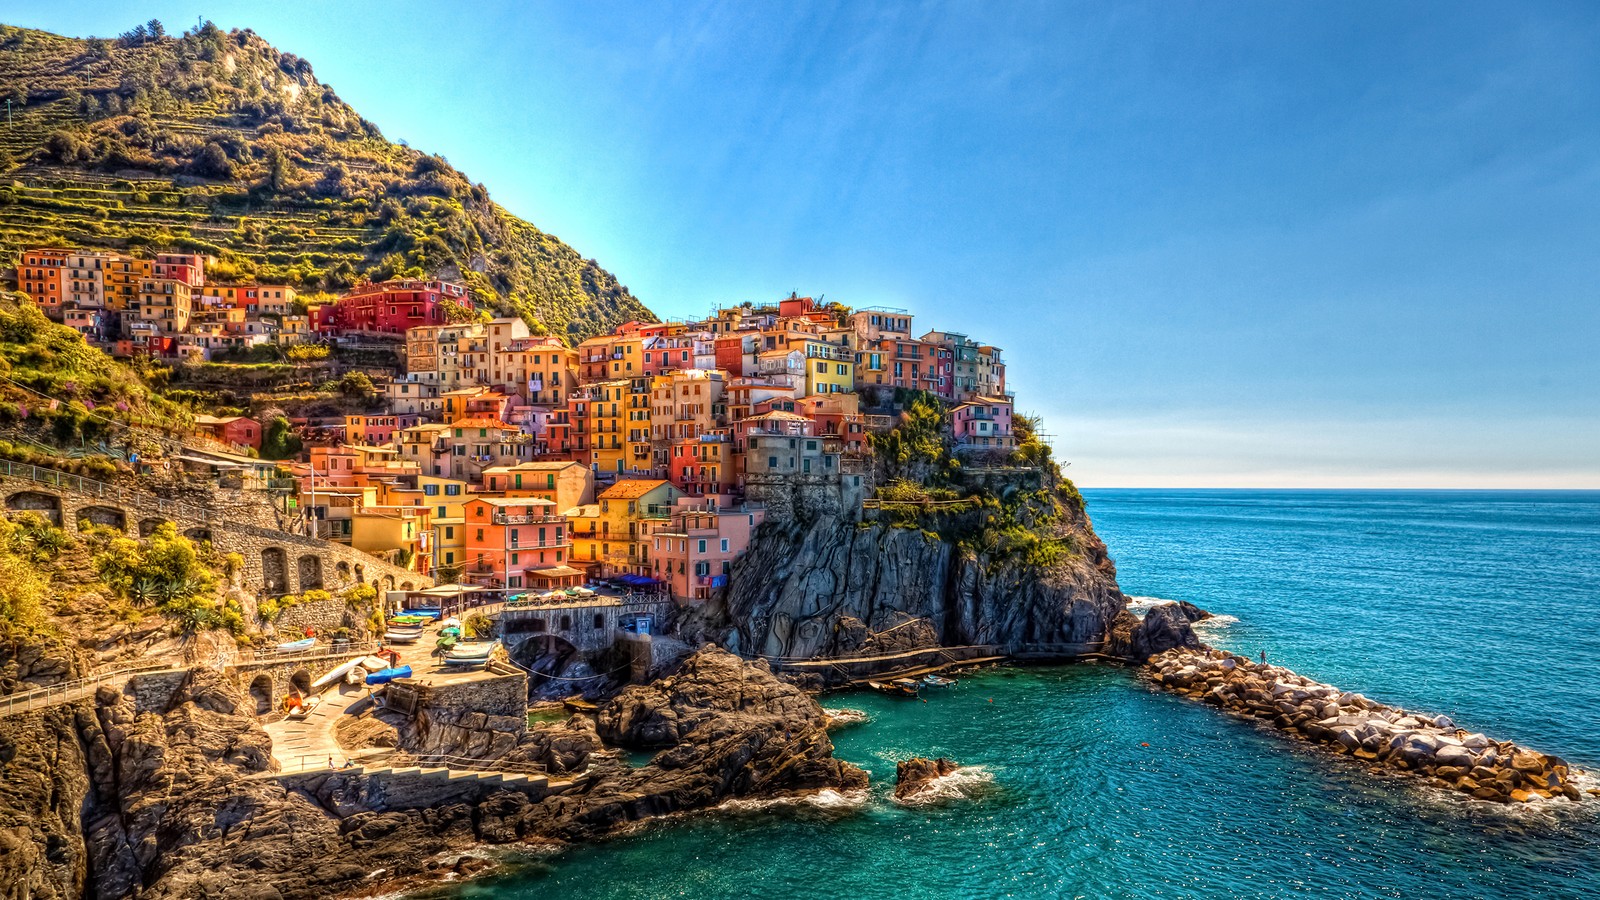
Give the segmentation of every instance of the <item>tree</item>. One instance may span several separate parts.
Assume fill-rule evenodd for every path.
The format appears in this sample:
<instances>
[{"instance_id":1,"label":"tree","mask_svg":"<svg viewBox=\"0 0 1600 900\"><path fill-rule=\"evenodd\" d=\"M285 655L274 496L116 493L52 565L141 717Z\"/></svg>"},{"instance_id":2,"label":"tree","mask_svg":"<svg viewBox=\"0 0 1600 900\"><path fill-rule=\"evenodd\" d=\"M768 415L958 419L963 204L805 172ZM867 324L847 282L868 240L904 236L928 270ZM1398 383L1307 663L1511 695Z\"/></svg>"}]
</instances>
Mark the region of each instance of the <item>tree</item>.
<instances>
[{"instance_id":1,"label":"tree","mask_svg":"<svg viewBox=\"0 0 1600 900\"><path fill-rule=\"evenodd\" d=\"M152 18L145 26L145 30L151 39L159 40L164 37L166 33L163 25L158 19Z\"/></svg>"},{"instance_id":2,"label":"tree","mask_svg":"<svg viewBox=\"0 0 1600 900\"><path fill-rule=\"evenodd\" d=\"M338 383L338 392L347 398L365 400L369 401L376 398L378 392L376 387L369 376L360 372L351 372L344 375Z\"/></svg>"},{"instance_id":3,"label":"tree","mask_svg":"<svg viewBox=\"0 0 1600 900\"><path fill-rule=\"evenodd\" d=\"M234 174L233 166L226 152L216 143L208 142L190 164L190 169L193 173L202 177L218 179L231 179Z\"/></svg>"},{"instance_id":4,"label":"tree","mask_svg":"<svg viewBox=\"0 0 1600 900\"><path fill-rule=\"evenodd\" d=\"M302 443L299 437L294 431L290 422L285 416L279 415L269 420L263 430L261 457L268 459L289 459L297 456L302 448Z\"/></svg>"}]
</instances>

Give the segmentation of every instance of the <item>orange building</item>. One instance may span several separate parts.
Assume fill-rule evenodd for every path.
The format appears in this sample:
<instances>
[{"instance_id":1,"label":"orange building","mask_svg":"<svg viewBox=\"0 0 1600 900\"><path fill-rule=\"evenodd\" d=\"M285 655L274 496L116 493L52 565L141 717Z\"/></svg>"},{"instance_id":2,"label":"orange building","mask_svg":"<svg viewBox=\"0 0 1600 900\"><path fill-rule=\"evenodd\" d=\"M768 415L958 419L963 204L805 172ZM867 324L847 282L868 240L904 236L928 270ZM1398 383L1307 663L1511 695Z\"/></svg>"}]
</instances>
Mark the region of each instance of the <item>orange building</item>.
<instances>
[{"instance_id":1,"label":"orange building","mask_svg":"<svg viewBox=\"0 0 1600 900\"><path fill-rule=\"evenodd\" d=\"M21 256L18 267L18 284L21 291L30 295L41 308L51 315L58 315L66 292L64 274L73 251L62 249L35 249L25 251Z\"/></svg>"},{"instance_id":2,"label":"orange building","mask_svg":"<svg viewBox=\"0 0 1600 900\"><path fill-rule=\"evenodd\" d=\"M559 582L575 578L581 584L581 573L565 566L571 545L565 517L555 514L553 501L532 497L502 498L476 497L464 503L466 538L464 580L487 586L514 588L559 586Z\"/></svg>"}]
</instances>

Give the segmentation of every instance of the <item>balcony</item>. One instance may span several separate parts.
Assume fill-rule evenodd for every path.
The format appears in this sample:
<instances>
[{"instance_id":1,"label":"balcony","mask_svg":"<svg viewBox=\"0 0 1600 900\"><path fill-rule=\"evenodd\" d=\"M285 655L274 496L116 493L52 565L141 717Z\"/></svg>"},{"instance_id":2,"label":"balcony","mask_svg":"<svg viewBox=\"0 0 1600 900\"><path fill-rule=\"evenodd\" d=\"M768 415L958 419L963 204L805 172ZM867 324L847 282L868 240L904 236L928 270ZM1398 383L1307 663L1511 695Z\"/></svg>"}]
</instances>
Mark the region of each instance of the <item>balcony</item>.
<instances>
[{"instance_id":1,"label":"balcony","mask_svg":"<svg viewBox=\"0 0 1600 900\"><path fill-rule=\"evenodd\" d=\"M559 524L564 525L566 521L565 517L557 515L526 515L508 514L497 511L491 515L491 522L498 525L520 525Z\"/></svg>"}]
</instances>

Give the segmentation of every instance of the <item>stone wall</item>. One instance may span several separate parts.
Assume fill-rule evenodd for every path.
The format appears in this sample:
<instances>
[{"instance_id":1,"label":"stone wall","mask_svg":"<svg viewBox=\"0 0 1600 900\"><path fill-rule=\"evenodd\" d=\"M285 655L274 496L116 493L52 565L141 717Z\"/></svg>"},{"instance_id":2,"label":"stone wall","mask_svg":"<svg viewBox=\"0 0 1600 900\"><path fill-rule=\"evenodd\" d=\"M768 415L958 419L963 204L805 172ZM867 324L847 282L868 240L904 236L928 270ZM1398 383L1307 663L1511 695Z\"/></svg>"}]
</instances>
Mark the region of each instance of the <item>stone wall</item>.
<instances>
[{"instance_id":1,"label":"stone wall","mask_svg":"<svg viewBox=\"0 0 1600 900\"><path fill-rule=\"evenodd\" d=\"M129 679L125 691L133 698L135 710L141 713L149 712L164 713L170 708L173 700L188 679L190 673L186 670L173 672L166 672L135 676Z\"/></svg>"},{"instance_id":2,"label":"stone wall","mask_svg":"<svg viewBox=\"0 0 1600 900\"><path fill-rule=\"evenodd\" d=\"M366 616L363 611L350 608L345 601L337 597L328 599L304 602L283 608L277 618L271 623L280 635L301 635L308 626L321 634L341 628L349 628L362 634L366 632Z\"/></svg>"},{"instance_id":3,"label":"stone wall","mask_svg":"<svg viewBox=\"0 0 1600 900\"><path fill-rule=\"evenodd\" d=\"M403 746L420 755L445 755L472 758L499 758L515 748L527 730L527 674L519 671L508 674L486 673L470 680L440 685L432 685L413 679L402 680L396 684L415 690L417 706Z\"/></svg>"},{"instance_id":4,"label":"stone wall","mask_svg":"<svg viewBox=\"0 0 1600 900\"><path fill-rule=\"evenodd\" d=\"M766 522L784 522L797 519L808 520L823 517L853 516L862 502L872 491L872 477L863 473L824 475L808 475L788 473L779 475L745 475L744 485L746 501L766 506Z\"/></svg>"},{"instance_id":5,"label":"stone wall","mask_svg":"<svg viewBox=\"0 0 1600 900\"><path fill-rule=\"evenodd\" d=\"M594 654L611 647L614 642L621 606L614 601L606 604L566 604L546 606L528 606L508 608L496 615L495 634L512 650L526 641L548 636L558 638L585 654Z\"/></svg>"},{"instance_id":6,"label":"stone wall","mask_svg":"<svg viewBox=\"0 0 1600 900\"><path fill-rule=\"evenodd\" d=\"M336 592L364 582L380 591L432 587L434 580L345 545L278 530L270 495L257 491L190 486L169 491L182 499L30 467L14 467L12 475L0 468L0 493L8 511L35 510L70 531L82 522L111 525L134 535L147 535L164 522L172 522L180 532L194 540L208 540L221 553L239 553L244 561L240 586L249 593L275 596L318 588Z\"/></svg>"}]
</instances>

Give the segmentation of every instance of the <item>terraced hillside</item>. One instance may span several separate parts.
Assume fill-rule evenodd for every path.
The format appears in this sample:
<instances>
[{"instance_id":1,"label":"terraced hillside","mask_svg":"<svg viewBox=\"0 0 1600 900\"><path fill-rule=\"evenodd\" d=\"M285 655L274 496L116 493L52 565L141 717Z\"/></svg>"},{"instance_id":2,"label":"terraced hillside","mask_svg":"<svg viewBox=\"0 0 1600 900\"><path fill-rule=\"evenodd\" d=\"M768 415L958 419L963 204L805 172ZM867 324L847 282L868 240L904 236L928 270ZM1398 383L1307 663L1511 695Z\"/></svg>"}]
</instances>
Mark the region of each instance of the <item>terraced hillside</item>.
<instances>
[{"instance_id":1,"label":"terraced hillside","mask_svg":"<svg viewBox=\"0 0 1600 900\"><path fill-rule=\"evenodd\" d=\"M66 244L138 249L171 247L209 251L224 261L212 274L225 278L287 281L309 294L338 292L365 277L377 280L398 275L437 275L465 282L479 301L576 341L631 319L653 319L648 310L596 262L496 205L486 191L440 158L391 142L315 77L307 61L275 49L249 30L225 32L208 23L177 38L143 26L116 39L80 39L0 25L0 99L11 99L11 120L0 122L0 255L10 259L23 245Z\"/></svg>"}]
</instances>

